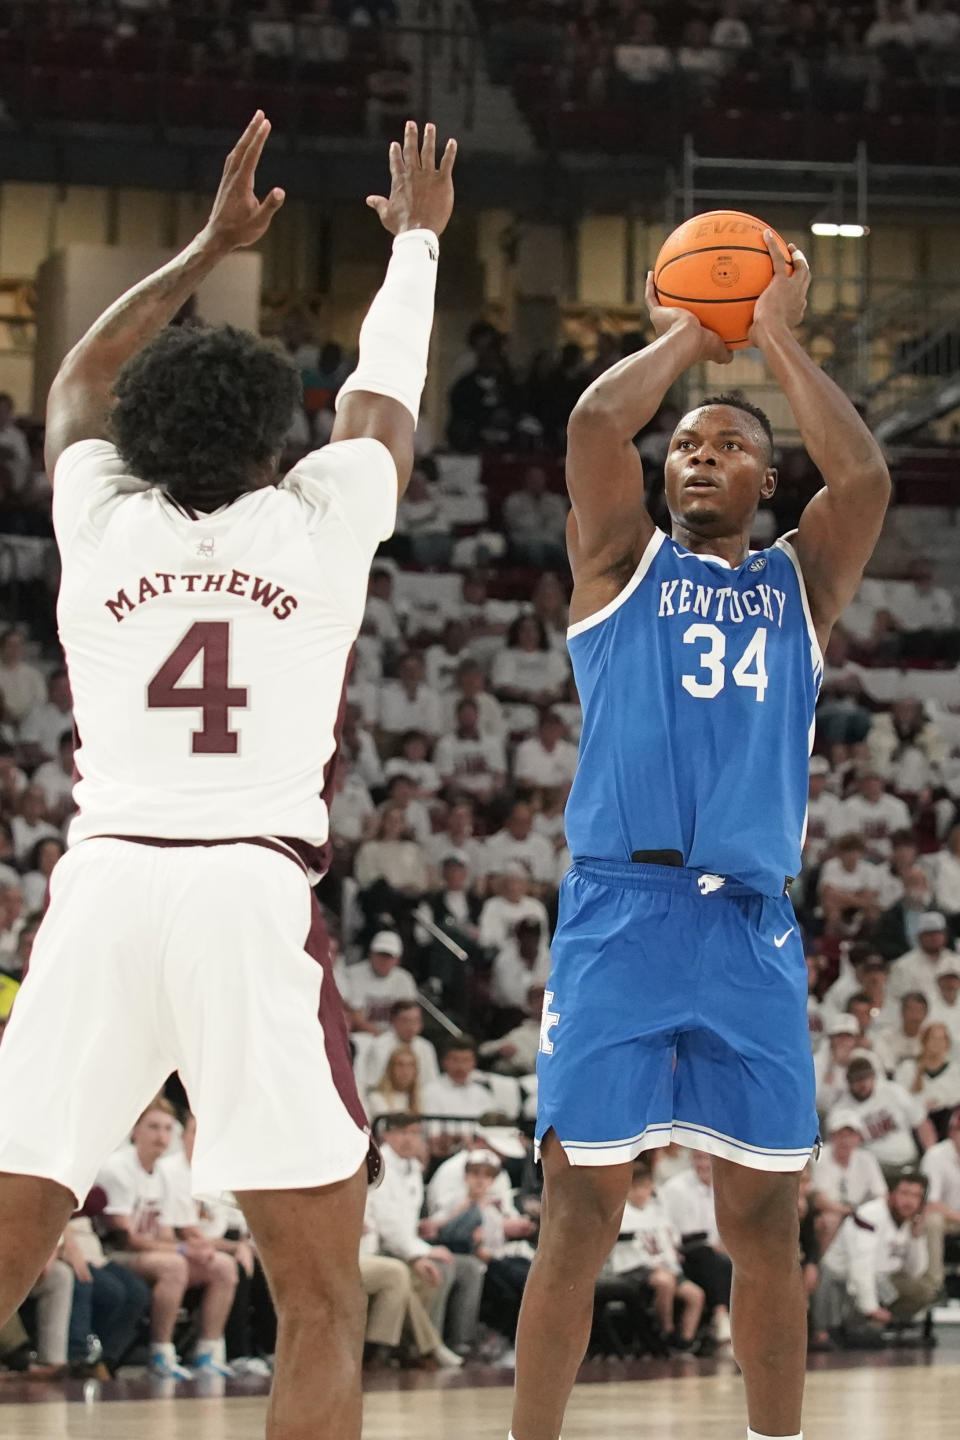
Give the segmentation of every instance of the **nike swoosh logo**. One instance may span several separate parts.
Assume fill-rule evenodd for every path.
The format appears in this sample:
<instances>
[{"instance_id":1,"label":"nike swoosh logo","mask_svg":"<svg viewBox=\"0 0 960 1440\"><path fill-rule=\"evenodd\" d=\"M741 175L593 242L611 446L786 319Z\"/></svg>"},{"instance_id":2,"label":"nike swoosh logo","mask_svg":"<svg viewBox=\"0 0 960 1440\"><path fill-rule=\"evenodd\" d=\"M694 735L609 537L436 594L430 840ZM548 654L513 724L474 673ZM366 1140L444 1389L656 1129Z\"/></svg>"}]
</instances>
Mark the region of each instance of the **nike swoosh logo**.
<instances>
[{"instance_id":1,"label":"nike swoosh logo","mask_svg":"<svg viewBox=\"0 0 960 1440\"><path fill-rule=\"evenodd\" d=\"M679 558L695 558L694 552L684 552L680 550L674 545L673 548L675 555Z\"/></svg>"},{"instance_id":2,"label":"nike swoosh logo","mask_svg":"<svg viewBox=\"0 0 960 1440\"><path fill-rule=\"evenodd\" d=\"M789 937L796 927L792 926L781 936L775 937L773 943L777 948L781 948Z\"/></svg>"}]
</instances>

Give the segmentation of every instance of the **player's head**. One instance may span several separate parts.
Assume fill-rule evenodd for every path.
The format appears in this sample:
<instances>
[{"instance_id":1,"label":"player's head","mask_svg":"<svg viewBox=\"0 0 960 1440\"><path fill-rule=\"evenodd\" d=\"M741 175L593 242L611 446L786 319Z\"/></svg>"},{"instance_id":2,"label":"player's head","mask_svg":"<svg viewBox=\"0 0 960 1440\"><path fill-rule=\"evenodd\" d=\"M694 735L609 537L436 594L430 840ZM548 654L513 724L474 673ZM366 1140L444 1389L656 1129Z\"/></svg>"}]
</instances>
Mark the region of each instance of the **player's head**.
<instances>
[{"instance_id":1,"label":"player's head","mask_svg":"<svg viewBox=\"0 0 960 1440\"><path fill-rule=\"evenodd\" d=\"M696 534L711 537L732 534L748 534L760 501L773 495L777 481L777 472L773 465L774 440L770 423L763 411L737 394L723 394L709 397L682 417L671 438L665 465L666 500L673 522Z\"/></svg>"},{"instance_id":2,"label":"player's head","mask_svg":"<svg viewBox=\"0 0 960 1440\"><path fill-rule=\"evenodd\" d=\"M299 376L292 359L252 334L233 327L184 326L167 328L123 367L115 385L111 424L115 442L130 471L142 480L165 489L179 502L207 512L234 500L247 491L276 482L284 438L290 428L301 391Z\"/></svg>"}]
</instances>

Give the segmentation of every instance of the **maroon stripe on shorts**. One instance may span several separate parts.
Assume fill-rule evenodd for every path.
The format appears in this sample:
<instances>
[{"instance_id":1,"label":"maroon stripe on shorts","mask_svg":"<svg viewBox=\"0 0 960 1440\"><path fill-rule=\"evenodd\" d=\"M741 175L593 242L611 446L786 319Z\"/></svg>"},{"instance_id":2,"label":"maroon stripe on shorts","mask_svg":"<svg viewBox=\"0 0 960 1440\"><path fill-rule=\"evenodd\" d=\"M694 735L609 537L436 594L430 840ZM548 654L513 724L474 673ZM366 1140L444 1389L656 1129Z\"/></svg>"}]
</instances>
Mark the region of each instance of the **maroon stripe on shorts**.
<instances>
[{"instance_id":1,"label":"maroon stripe on shorts","mask_svg":"<svg viewBox=\"0 0 960 1440\"><path fill-rule=\"evenodd\" d=\"M378 1181L382 1168L382 1158L379 1148L371 1134L368 1120L359 1096L352 1064L349 1039L343 1005L334 977L329 948L329 935L317 897L311 896L312 924L303 949L321 967L322 978L318 1018L323 1030L326 1055L335 1087L350 1116L369 1140L367 1163L368 1183L373 1185Z\"/></svg>"}]
</instances>

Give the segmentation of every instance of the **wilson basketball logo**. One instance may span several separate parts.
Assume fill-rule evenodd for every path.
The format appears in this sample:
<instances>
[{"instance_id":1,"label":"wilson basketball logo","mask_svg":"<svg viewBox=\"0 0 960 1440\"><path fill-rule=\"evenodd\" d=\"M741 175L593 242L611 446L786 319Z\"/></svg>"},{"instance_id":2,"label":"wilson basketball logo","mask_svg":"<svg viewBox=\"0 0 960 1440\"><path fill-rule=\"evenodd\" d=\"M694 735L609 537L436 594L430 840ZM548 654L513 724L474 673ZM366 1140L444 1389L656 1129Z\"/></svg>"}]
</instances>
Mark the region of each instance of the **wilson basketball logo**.
<instances>
[{"instance_id":1,"label":"wilson basketball logo","mask_svg":"<svg viewBox=\"0 0 960 1440\"><path fill-rule=\"evenodd\" d=\"M740 268L731 255L721 254L717 258L711 268L711 277L718 286L729 288L735 286L740 278Z\"/></svg>"}]
</instances>

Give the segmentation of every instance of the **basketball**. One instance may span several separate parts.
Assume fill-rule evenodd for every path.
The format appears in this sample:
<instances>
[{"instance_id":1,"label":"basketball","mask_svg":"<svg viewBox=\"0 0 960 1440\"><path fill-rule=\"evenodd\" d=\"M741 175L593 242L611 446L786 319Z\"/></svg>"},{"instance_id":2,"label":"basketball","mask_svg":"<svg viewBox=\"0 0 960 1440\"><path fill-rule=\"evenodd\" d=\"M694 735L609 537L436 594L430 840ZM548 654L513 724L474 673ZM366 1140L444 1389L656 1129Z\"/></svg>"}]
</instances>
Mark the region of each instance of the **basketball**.
<instances>
[{"instance_id":1,"label":"basketball","mask_svg":"<svg viewBox=\"0 0 960 1440\"><path fill-rule=\"evenodd\" d=\"M769 226L753 215L731 210L717 210L696 215L675 229L661 247L654 268L654 282L659 300L663 305L691 310L704 326L718 333L730 350L748 347L748 331L753 319L755 301L773 277L773 265L762 235ZM793 270L785 241L774 231L774 239Z\"/></svg>"}]
</instances>

